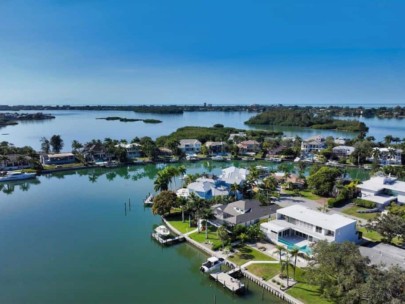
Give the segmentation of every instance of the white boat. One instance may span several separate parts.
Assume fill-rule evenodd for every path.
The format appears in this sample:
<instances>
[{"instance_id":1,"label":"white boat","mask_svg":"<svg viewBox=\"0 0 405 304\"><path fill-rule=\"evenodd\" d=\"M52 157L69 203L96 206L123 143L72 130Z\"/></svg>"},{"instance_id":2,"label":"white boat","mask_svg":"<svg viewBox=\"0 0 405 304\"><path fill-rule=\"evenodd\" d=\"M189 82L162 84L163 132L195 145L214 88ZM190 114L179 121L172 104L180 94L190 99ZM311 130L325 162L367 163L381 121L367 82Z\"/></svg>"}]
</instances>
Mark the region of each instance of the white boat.
<instances>
[{"instance_id":1,"label":"white boat","mask_svg":"<svg viewBox=\"0 0 405 304\"><path fill-rule=\"evenodd\" d=\"M271 157L267 159L272 162L278 163L282 162L282 159L280 158L275 157Z\"/></svg>"},{"instance_id":2,"label":"white boat","mask_svg":"<svg viewBox=\"0 0 405 304\"><path fill-rule=\"evenodd\" d=\"M29 173L18 171L12 171L8 172L2 172L0 175L0 182L13 181L25 180L28 179L35 178L36 174L37 173Z\"/></svg>"},{"instance_id":3,"label":"white boat","mask_svg":"<svg viewBox=\"0 0 405 304\"><path fill-rule=\"evenodd\" d=\"M168 228L163 225L159 226L155 229L155 231L156 233L161 236L166 236L170 235L170 232Z\"/></svg>"},{"instance_id":4,"label":"white boat","mask_svg":"<svg viewBox=\"0 0 405 304\"><path fill-rule=\"evenodd\" d=\"M209 258L208 258L206 262L202 264L201 268L200 266L200 271L205 273L214 271L219 270L221 265L225 263L224 259L223 258L211 257Z\"/></svg>"},{"instance_id":5,"label":"white boat","mask_svg":"<svg viewBox=\"0 0 405 304\"><path fill-rule=\"evenodd\" d=\"M155 195L151 194L145 199L144 204L145 205L153 205L153 202L154 196Z\"/></svg>"},{"instance_id":6,"label":"white boat","mask_svg":"<svg viewBox=\"0 0 405 304\"><path fill-rule=\"evenodd\" d=\"M215 161L224 161L224 157L223 157L219 155L211 157L212 160Z\"/></svg>"}]
</instances>

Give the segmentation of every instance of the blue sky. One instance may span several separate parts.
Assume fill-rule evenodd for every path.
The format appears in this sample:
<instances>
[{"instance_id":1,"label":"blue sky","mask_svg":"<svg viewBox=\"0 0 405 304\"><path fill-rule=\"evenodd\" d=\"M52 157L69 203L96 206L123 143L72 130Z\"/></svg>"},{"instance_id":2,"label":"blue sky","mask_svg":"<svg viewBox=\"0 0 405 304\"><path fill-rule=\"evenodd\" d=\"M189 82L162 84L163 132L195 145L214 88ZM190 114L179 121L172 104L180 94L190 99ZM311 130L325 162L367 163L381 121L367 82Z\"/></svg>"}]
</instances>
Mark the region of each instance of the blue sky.
<instances>
[{"instance_id":1,"label":"blue sky","mask_svg":"<svg viewBox=\"0 0 405 304\"><path fill-rule=\"evenodd\" d=\"M0 104L147 104L200 103L207 102L217 104L285 103L292 104L405 104L405 37L403 31L405 27L405 0L308 1L292 0L240 1L173 1L41 0L32 1L4 0L0 2Z\"/></svg>"}]
</instances>

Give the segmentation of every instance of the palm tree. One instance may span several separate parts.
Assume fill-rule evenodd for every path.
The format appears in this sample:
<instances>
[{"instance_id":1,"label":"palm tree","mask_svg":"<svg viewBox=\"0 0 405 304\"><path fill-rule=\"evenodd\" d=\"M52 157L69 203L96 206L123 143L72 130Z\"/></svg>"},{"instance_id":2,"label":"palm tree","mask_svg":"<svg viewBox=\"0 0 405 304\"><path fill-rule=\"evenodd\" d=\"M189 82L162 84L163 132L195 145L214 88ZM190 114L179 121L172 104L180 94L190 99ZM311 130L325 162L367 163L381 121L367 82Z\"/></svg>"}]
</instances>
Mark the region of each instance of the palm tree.
<instances>
[{"instance_id":1,"label":"palm tree","mask_svg":"<svg viewBox=\"0 0 405 304\"><path fill-rule=\"evenodd\" d=\"M184 210L188 203L188 202L187 198L183 197L178 197L177 199L178 207L179 205L182 211L182 221L184 224L185 219L184 218Z\"/></svg>"},{"instance_id":2,"label":"palm tree","mask_svg":"<svg viewBox=\"0 0 405 304\"><path fill-rule=\"evenodd\" d=\"M388 145L392 142L393 138L393 136L392 135L388 135L384 137L384 142L385 140L386 145Z\"/></svg>"},{"instance_id":3,"label":"palm tree","mask_svg":"<svg viewBox=\"0 0 405 304\"><path fill-rule=\"evenodd\" d=\"M278 254L279 252L279 258L281 269L282 271L282 254L285 249L282 245L278 245L276 246L277 250Z\"/></svg>"},{"instance_id":4,"label":"palm tree","mask_svg":"<svg viewBox=\"0 0 405 304\"><path fill-rule=\"evenodd\" d=\"M155 181L154 182L154 190L157 191L164 191L168 190L169 183L170 181L170 177L167 171L163 170L162 170L157 173L157 177Z\"/></svg>"},{"instance_id":5,"label":"palm tree","mask_svg":"<svg viewBox=\"0 0 405 304\"><path fill-rule=\"evenodd\" d=\"M236 183L235 183L231 185L230 189L233 194L235 200L237 200L238 192L240 188L240 186Z\"/></svg>"},{"instance_id":6,"label":"palm tree","mask_svg":"<svg viewBox=\"0 0 405 304\"><path fill-rule=\"evenodd\" d=\"M2 155L0 157L0 161L3 163L3 167L6 167L7 166L7 162L9 159L7 155Z\"/></svg>"},{"instance_id":7,"label":"palm tree","mask_svg":"<svg viewBox=\"0 0 405 304\"><path fill-rule=\"evenodd\" d=\"M294 256L294 279L295 281L296 270L297 258L299 251L300 250L296 247L295 247L288 252L290 253L293 258Z\"/></svg>"}]
</instances>

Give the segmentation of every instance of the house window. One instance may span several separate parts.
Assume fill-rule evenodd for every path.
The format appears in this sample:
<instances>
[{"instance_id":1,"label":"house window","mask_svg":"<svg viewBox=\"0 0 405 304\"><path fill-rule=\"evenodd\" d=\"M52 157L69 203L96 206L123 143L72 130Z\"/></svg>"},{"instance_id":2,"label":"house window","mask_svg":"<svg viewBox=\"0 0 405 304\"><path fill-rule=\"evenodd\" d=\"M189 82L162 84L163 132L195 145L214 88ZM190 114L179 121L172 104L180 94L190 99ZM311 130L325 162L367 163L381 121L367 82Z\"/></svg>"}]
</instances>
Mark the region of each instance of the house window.
<instances>
[{"instance_id":1,"label":"house window","mask_svg":"<svg viewBox=\"0 0 405 304\"><path fill-rule=\"evenodd\" d=\"M322 228L317 226L316 227L316 232L318 233L322 233Z\"/></svg>"}]
</instances>

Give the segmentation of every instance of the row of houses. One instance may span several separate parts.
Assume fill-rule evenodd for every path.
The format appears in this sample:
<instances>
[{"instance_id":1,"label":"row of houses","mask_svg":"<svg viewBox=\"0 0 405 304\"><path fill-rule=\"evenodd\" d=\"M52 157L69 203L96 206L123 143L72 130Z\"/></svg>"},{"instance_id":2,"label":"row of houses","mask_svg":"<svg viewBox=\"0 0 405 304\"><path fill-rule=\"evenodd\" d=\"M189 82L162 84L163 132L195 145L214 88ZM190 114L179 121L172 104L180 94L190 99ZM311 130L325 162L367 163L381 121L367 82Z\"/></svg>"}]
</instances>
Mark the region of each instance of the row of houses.
<instances>
[{"instance_id":1,"label":"row of houses","mask_svg":"<svg viewBox=\"0 0 405 304\"><path fill-rule=\"evenodd\" d=\"M375 147L372 152L370 156L366 159L371 162L377 157L379 162L382 165L401 165L402 161L402 154L404 152L400 149ZM322 136L318 135L309 138L302 141L301 146L301 151L303 155L308 155L313 154L319 152L327 147L326 142L326 138ZM355 150L354 146L349 146L345 145L345 140L341 138L338 138L333 142L338 145L332 148L332 154L338 157L349 157Z\"/></svg>"},{"instance_id":2,"label":"row of houses","mask_svg":"<svg viewBox=\"0 0 405 304\"><path fill-rule=\"evenodd\" d=\"M186 154L195 154L200 153L203 145L199 140L195 139L180 139L179 149ZM252 153L256 153L260 151L260 143L254 140L245 140L237 144L239 149L239 153L244 154ZM211 154L220 154L225 152L226 142L220 142L206 141L205 145L210 153Z\"/></svg>"}]
</instances>

